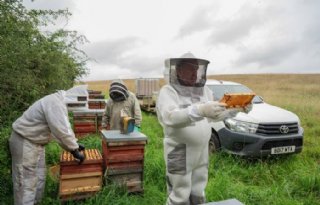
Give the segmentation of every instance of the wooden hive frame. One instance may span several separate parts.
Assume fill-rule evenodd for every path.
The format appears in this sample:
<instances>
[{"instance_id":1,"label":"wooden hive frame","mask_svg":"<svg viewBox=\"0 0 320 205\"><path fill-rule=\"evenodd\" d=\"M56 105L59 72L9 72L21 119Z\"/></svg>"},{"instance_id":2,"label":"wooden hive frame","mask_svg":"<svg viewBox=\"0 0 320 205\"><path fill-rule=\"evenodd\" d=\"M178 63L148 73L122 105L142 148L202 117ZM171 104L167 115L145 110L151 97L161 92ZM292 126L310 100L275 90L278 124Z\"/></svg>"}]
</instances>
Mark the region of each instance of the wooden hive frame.
<instances>
[{"instance_id":1,"label":"wooden hive frame","mask_svg":"<svg viewBox=\"0 0 320 205\"><path fill-rule=\"evenodd\" d=\"M235 108L240 107L242 108L246 106L251 103L251 102L255 95L254 93L226 93L220 101L221 103L225 103L227 108Z\"/></svg>"}]
</instances>

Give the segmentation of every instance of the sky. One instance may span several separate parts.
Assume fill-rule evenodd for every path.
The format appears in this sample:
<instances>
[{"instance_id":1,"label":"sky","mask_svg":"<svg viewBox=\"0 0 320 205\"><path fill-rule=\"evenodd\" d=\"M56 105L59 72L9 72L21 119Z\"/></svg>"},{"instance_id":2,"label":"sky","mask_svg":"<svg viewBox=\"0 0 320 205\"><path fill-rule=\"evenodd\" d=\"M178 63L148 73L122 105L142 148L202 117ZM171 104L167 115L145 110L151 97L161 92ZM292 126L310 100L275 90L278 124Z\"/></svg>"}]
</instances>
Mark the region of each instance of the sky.
<instances>
[{"instance_id":1,"label":"sky","mask_svg":"<svg viewBox=\"0 0 320 205\"><path fill-rule=\"evenodd\" d=\"M68 9L72 14L68 21L57 22L56 27L73 30L86 37L89 42L81 46L91 60L87 64L89 74L81 79L85 81L98 80L145 78L157 78L163 76L164 66L164 60L168 58L177 58L188 52L193 53L196 57L209 60L207 74L211 75L224 74L273 73L320 73L320 1L316 0L208 0L72 0L23 0L24 5L30 9Z\"/></svg>"}]
</instances>

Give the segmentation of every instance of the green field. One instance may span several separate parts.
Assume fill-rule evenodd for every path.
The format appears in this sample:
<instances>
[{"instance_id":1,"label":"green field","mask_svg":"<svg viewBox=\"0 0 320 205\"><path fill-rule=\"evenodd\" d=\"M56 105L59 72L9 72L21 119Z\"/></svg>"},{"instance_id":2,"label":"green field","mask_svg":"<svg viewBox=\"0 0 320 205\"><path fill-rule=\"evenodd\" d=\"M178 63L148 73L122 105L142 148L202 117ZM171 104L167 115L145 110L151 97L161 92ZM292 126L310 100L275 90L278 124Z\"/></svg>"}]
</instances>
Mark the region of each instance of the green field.
<instances>
[{"instance_id":1,"label":"green field","mask_svg":"<svg viewBox=\"0 0 320 205\"><path fill-rule=\"evenodd\" d=\"M224 153L215 153L210 156L209 177L206 193L208 201L218 201L231 198L235 198L247 205L320 205L320 103L320 74L312 75L282 75L245 75L215 76L219 79L232 80L246 84L251 88L267 102L284 108L294 112L300 117L302 125L305 131L304 146L302 153L296 155L282 156L271 158L252 160L241 158ZM144 195L128 195L124 188L118 187L111 184L106 184L101 192L89 199L79 202L70 202L66 204L107 204L118 205L122 204L139 205L159 205L166 203L165 167L163 157L162 130L155 115L148 113L143 113L142 132L148 136L148 141L145 152L144 179ZM58 195L59 182L48 173L45 196L41 204L59 204ZM50 143L46 148L46 156L48 171L51 166L58 164L61 148L55 143ZM97 148L101 150L101 141L99 135L93 135L80 140L87 148ZM1 177L1 187L6 182L11 181L9 162L7 174ZM8 196L1 195L0 203L9 204L12 199L12 191ZM4 128L0 134L1 138L10 133L10 128ZM1 152L1 161L5 157ZM11 188L1 188L7 191ZM0 141L5 144L4 140Z\"/></svg>"}]
</instances>

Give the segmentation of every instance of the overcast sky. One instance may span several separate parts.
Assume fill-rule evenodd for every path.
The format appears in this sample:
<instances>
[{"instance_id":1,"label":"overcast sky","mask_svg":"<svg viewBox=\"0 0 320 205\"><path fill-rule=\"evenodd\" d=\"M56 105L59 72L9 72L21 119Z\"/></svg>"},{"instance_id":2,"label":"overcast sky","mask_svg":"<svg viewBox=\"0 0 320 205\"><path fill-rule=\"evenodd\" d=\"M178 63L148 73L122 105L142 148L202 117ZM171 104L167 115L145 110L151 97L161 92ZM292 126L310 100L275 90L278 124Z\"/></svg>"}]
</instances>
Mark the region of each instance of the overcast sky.
<instances>
[{"instance_id":1,"label":"overcast sky","mask_svg":"<svg viewBox=\"0 0 320 205\"><path fill-rule=\"evenodd\" d=\"M95 60L88 63L89 75L82 80L106 80L118 78L157 77L162 77L164 66L164 59L172 57L178 57L189 51L198 57L209 60L208 74L266 73L320 73L320 0L270 0L266 1L250 0L152 0L71 0L24 0L24 4L27 8L46 9L68 9L72 14L68 22L58 25L70 30L75 30L86 37L90 42L84 45L84 50L90 58Z\"/></svg>"}]
</instances>

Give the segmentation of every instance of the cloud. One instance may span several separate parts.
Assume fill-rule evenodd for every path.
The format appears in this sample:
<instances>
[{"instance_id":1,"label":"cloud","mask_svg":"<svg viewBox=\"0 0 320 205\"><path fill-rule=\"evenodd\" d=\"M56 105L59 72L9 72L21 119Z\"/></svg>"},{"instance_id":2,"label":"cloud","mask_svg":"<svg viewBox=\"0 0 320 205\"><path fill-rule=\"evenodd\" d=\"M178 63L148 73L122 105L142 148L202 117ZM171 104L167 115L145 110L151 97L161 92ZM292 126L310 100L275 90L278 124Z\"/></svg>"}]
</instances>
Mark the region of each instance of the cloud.
<instances>
[{"instance_id":1,"label":"cloud","mask_svg":"<svg viewBox=\"0 0 320 205\"><path fill-rule=\"evenodd\" d=\"M113 40L104 41L92 43L86 46L84 49L88 56L94 60L88 64L89 67L93 66L97 69L91 70L90 75L87 79L105 79L124 78L147 77L151 77L158 76L162 75L164 56L160 55L153 56L151 55L143 55L139 52L137 50L146 43L146 42L136 37L127 37L129 38L124 38Z\"/></svg>"},{"instance_id":2,"label":"cloud","mask_svg":"<svg viewBox=\"0 0 320 205\"><path fill-rule=\"evenodd\" d=\"M125 38L118 39L112 40L108 40L96 42L90 44L85 47L84 50L90 58L94 59L97 63L104 64L116 64L121 63L121 59L125 57L126 53L128 53L133 50L142 45L143 41L140 39L136 37L127 37Z\"/></svg>"},{"instance_id":3,"label":"cloud","mask_svg":"<svg viewBox=\"0 0 320 205\"><path fill-rule=\"evenodd\" d=\"M210 17L212 12L214 12L212 9L212 7L201 7L196 10L195 11L190 17L181 27L178 33L176 38L181 38L186 37L195 33L210 29L210 25L212 24Z\"/></svg>"},{"instance_id":4,"label":"cloud","mask_svg":"<svg viewBox=\"0 0 320 205\"><path fill-rule=\"evenodd\" d=\"M123 8L120 2L110 2L95 0L90 1L82 0L57 0L53 1L43 0L35 0L33 4L30 0L24 0L24 6L45 9L61 9L68 8L73 14L67 23L61 20L62 27L67 29L76 30L87 37L92 43L82 48L94 61L87 63L91 73L86 79L112 79L121 76L133 77L162 76L163 62L166 57L176 57L187 51L193 52L196 56L210 60L215 73L220 72L235 73L264 72L303 71L308 72L320 70L320 11L320 1L314 0L251 1L245 0L205 0L201 1L185 0L170 1L170 6L162 2L157 4L140 1Z\"/></svg>"},{"instance_id":5,"label":"cloud","mask_svg":"<svg viewBox=\"0 0 320 205\"><path fill-rule=\"evenodd\" d=\"M237 50L239 54L238 59L234 60L233 65L235 67L242 67L255 66L258 68L267 68L276 72L283 70L301 71L302 70L315 70L314 68L320 68L320 63L319 59L320 51L320 39L319 35L320 31L320 22L319 24L320 15L317 9L320 5L320 3L311 0L307 1L296 0L279 7L275 9L274 5L268 5L267 13L260 17L263 19L270 18L275 22L266 24L262 27L252 27L255 31L247 34L247 37L243 36L241 43L236 43L232 44Z\"/></svg>"},{"instance_id":6,"label":"cloud","mask_svg":"<svg viewBox=\"0 0 320 205\"><path fill-rule=\"evenodd\" d=\"M121 57L119 60L120 63L114 64L99 64L95 62L90 62L88 67L95 66L95 69L90 70L90 76L86 76L86 80L98 80L115 79L120 78L125 79L129 79L143 77L163 77L163 64L164 60L163 57L158 56L156 57L147 57L135 55L128 58Z\"/></svg>"},{"instance_id":7,"label":"cloud","mask_svg":"<svg viewBox=\"0 0 320 205\"><path fill-rule=\"evenodd\" d=\"M287 58L295 52L296 48L295 44L286 43L282 44L279 43L279 44L267 46L260 46L246 49L242 49L241 52L240 56L238 60L236 60L235 64L238 68L239 67L245 66L249 64L253 64L258 67L268 67L272 66L277 65Z\"/></svg>"},{"instance_id":8,"label":"cloud","mask_svg":"<svg viewBox=\"0 0 320 205\"><path fill-rule=\"evenodd\" d=\"M134 56L127 59L123 59L122 63L119 65L122 67L132 69L132 70L135 74L135 76L140 76L138 77L145 76L149 76L149 77L155 74L161 74L164 66L164 57L162 56L151 57L139 56Z\"/></svg>"},{"instance_id":9,"label":"cloud","mask_svg":"<svg viewBox=\"0 0 320 205\"><path fill-rule=\"evenodd\" d=\"M268 23L270 19L264 17L266 11L253 6L254 5L245 4L239 9L237 13L227 18L221 19L212 23L210 35L208 36L207 43L214 46L221 44L227 44L229 45L242 40L250 35L250 32L263 26Z\"/></svg>"}]
</instances>

